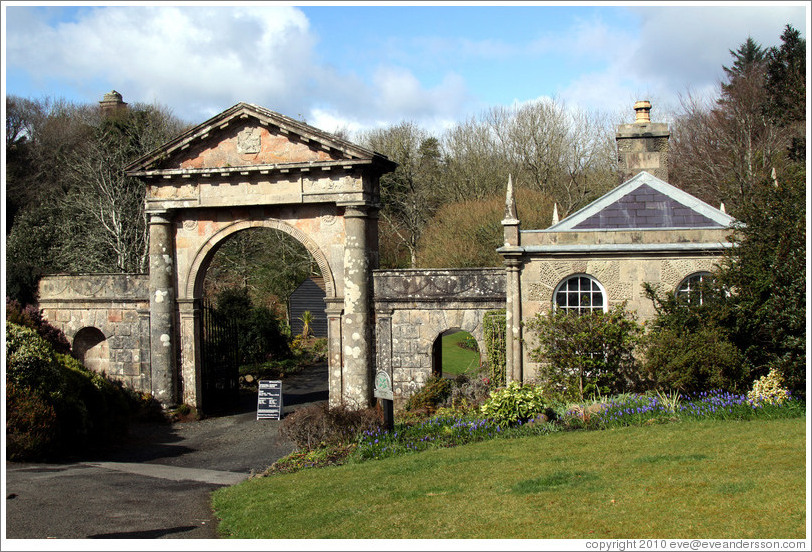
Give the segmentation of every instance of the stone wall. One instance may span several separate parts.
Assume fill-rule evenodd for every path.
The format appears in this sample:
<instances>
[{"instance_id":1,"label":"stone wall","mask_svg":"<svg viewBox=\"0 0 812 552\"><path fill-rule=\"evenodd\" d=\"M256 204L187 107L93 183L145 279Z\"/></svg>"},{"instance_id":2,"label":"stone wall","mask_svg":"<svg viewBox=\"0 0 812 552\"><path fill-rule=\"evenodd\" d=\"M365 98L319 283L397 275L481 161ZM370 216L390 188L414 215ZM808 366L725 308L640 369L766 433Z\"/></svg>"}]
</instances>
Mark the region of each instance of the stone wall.
<instances>
[{"instance_id":1,"label":"stone wall","mask_svg":"<svg viewBox=\"0 0 812 552\"><path fill-rule=\"evenodd\" d=\"M89 368L101 372L139 391L147 392L151 391L149 352L149 305L148 276L135 274L88 274L84 275L56 275L43 277L39 284L39 305L45 318L56 327L63 331L71 344Z\"/></svg>"},{"instance_id":2,"label":"stone wall","mask_svg":"<svg viewBox=\"0 0 812 552\"><path fill-rule=\"evenodd\" d=\"M481 268L477 269L394 270L373 271L373 276L377 361L377 369L386 371L391 376L395 407L403 406L410 396L422 387L432 372L432 346L442 332L451 329L459 329L471 333L477 341L481 355L485 352L483 321L486 312L505 308L505 270L500 268Z\"/></svg>"}]
</instances>

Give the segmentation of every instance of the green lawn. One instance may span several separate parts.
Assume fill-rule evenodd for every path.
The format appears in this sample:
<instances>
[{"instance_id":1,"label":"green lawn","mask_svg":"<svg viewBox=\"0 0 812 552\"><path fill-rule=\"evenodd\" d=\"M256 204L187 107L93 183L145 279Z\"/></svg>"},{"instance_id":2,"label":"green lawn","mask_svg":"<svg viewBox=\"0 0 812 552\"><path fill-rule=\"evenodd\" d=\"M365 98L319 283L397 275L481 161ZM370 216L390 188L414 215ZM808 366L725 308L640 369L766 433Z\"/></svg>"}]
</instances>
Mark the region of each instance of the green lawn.
<instances>
[{"instance_id":1,"label":"green lawn","mask_svg":"<svg viewBox=\"0 0 812 552\"><path fill-rule=\"evenodd\" d=\"M250 480L212 494L222 536L241 538L379 538L805 538L805 418L770 420L688 422L600 431L575 431L518 439L499 439L448 449L433 450L394 458Z\"/></svg>"},{"instance_id":2,"label":"green lawn","mask_svg":"<svg viewBox=\"0 0 812 552\"><path fill-rule=\"evenodd\" d=\"M478 368L480 360L480 356L477 352L457 346L466 336L471 335L466 332L458 332L454 334L448 335L442 337L442 359L443 373L447 375L455 375L469 371L474 371Z\"/></svg>"}]
</instances>

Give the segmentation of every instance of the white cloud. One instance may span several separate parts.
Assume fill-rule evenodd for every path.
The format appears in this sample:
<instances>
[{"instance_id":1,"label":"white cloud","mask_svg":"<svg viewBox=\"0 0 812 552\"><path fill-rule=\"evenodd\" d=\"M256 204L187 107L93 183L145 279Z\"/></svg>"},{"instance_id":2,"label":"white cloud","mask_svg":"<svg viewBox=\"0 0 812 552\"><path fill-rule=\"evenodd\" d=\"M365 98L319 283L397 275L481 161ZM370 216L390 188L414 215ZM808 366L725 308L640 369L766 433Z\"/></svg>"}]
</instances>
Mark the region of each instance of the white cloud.
<instances>
[{"instance_id":1,"label":"white cloud","mask_svg":"<svg viewBox=\"0 0 812 552\"><path fill-rule=\"evenodd\" d=\"M608 63L603 69L579 76L560 94L580 105L626 113L636 99L650 99L655 109L668 113L678 109L680 97L689 93L704 97L718 90L718 84L723 75L722 66L731 64L730 50L736 50L750 35L764 47L780 44L780 36L787 22L806 34L805 7L767 6L732 6L705 6L637 7L629 9L640 18L638 31L631 34L619 29L609 29L600 24L580 25L573 48L573 52L593 52Z\"/></svg>"},{"instance_id":2,"label":"white cloud","mask_svg":"<svg viewBox=\"0 0 812 552\"><path fill-rule=\"evenodd\" d=\"M194 7L163 6L141 7L120 6L91 9L80 13L75 21L59 23L52 27L25 10L17 10L7 38L7 58L10 65L25 69L34 81L44 83L54 79L62 80L93 101L109 90L98 89L100 81L124 94L125 101L160 102L190 122L199 122L240 101L252 102L294 117L300 117L330 125L325 130L369 125L376 121L429 120L457 111L466 98L465 84L458 75L449 74L437 86L425 87L408 69L381 66L370 83L353 74L340 74L333 68L317 61L316 50L317 41L302 10L288 6Z\"/></svg>"}]
</instances>

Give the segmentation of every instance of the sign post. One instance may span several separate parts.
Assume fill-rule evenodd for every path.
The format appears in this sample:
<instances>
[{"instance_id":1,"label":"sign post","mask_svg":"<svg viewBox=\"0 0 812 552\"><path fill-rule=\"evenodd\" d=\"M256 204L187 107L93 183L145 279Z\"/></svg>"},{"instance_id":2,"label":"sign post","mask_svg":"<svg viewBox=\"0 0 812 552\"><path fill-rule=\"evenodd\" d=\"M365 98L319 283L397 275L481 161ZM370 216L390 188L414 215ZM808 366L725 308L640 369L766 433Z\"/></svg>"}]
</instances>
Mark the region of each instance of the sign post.
<instances>
[{"instance_id":1,"label":"sign post","mask_svg":"<svg viewBox=\"0 0 812 552\"><path fill-rule=\"evenodd\" d=\"M380 369L376 374L374 385L374 396L381 401L385 428L389 431L394 430L393 401L392 379L388 372Z\"/></svg>"},{"instance_id":2,"label":"sign post","mask_svg":"<svg viewBox=\"0 0 812 552\"><path fill-rule=\"evenodd\" d=\"M282 395L282 381L260 380L258 383L258 394L257 419L274 419L281 420L283 404Z\"/></svg>"}]
</instances>

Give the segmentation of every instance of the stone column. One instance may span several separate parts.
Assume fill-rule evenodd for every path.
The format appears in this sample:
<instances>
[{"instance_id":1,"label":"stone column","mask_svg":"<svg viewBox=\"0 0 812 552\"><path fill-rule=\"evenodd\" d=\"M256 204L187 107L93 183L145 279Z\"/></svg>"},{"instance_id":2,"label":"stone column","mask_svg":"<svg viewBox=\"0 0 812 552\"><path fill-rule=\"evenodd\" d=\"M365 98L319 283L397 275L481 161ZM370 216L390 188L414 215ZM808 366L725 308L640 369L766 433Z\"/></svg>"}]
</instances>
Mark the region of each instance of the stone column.
<instances>
[{"instance_id":1,"label":"stone column","mask_svg":"<svg viewBox=\"0 0 812 552\"><path fill-rule=\"evenodd\" d=\"M372 404L372 371L370 313L370 275L367 245L367 207L363 205L346 205L344 215L346 238L344 254L344 313L342 323L343 389L342 399L350 408L365 408Z\"/></svg>"},{"instance_id":2,"label":"stone column","mask_svg":"<svg viewBox=\"0 0 812 552\"><path fill-rule=\"evenodd\" d=\"M177 399L175 361L176 334L174 320L175 297L174 286L174 257L173 236L171 219L167 212L151 212L149 216L149 282L150 304L150 350L152 395L165 407L175 406Z\"/></svg>"},{"instance_id":3,"label":"stone column","mask_svg":"<svg viewBox=\"0 0 812 552\"><path fill-rule=\"evenodd\" d=\"M200 340L202 333L202 324L199 300L191 299L178 299L181 354L180 380L181 402L205 411L206 405L202 403L202 378L197 368L201 366L200 355Z\"/></svg>"},{"instance_id":4,"label":"stone column","mask_svg":"<svg viewBox=\"0 0 812 552\"><path fill-rule=\"evenodd\" d=\"M344 299L340 298L325 298L326 307L325 311L328 323L328 381L329 403L331 407L342 405L343 396L342 359L342 339L341 316L343 312Z\"/></svg>"},{"instance_id":5,"label":"stone column","mask_svg":"<svg viewBox=\"0 0 812 552\"><path fill-rule=\"evenodd\" d=\"M148 393L152 392L150 360L151 355L150 346L150 311L146 308L140 308L137 310L138 318L138 341L140 360L140 385L137 390L141 392Z\"/></svg>"},{"instance_id":6,"label":"stone column","mask_svg":"<svg viewBox=\"0 0 812 552\"><path fill-rule=\"evenodd\" d=\"M506 327L506 378L508 382L513 381L523 382L523 355L521 325L522 316L521 309L521 300L520 279L521 261L517 259L508 259L504 262L507 268Z\"/></svg>"},{"instance_id":7,"label":"stone column","mask_svg":"<svg viewBox=\"0 0 812 552\"><path fill-rule=\"evenodd\" d=\"M505 217L502 221L504 237L504 246L498 249L504 260L503 262L506 267L506 332L505 336L506 346L506 378L507 382L515 381L522 382L522 355L521 328L521 305L520 274L522 263L520 258L523 253L521 244L520 221L518 217L514 190L511 176L509 176L506 195Z\"/></svg>"}]
</instances>

